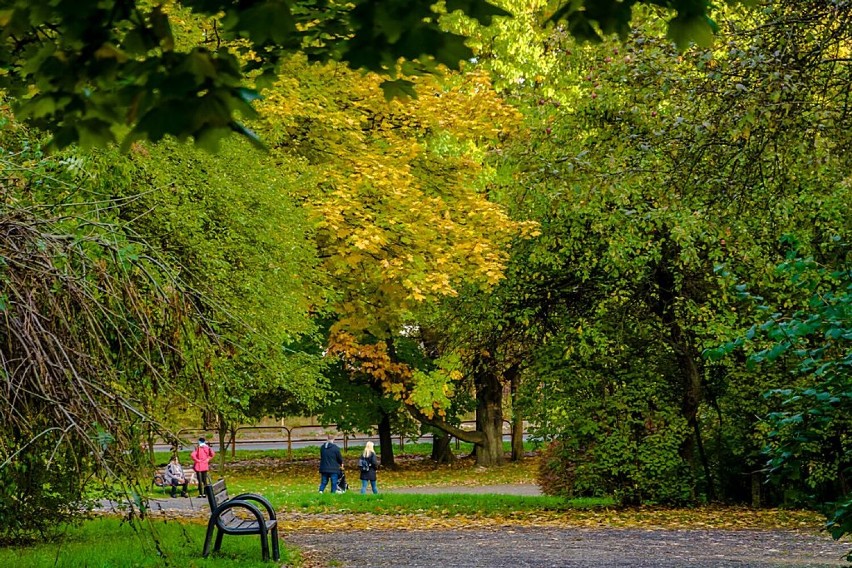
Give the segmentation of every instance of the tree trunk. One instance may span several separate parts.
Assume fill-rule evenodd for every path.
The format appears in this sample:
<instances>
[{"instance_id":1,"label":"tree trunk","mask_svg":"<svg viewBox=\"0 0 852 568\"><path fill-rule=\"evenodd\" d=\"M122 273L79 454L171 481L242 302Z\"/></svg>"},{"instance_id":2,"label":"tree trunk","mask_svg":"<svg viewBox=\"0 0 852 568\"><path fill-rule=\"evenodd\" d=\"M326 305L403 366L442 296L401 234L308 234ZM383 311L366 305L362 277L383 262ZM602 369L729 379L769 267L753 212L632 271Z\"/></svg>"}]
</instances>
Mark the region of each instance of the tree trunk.
<instances>
[{"instance_id":1,"label":"tree trunk","mask_svg":"<svg viewBox=\"0 0 852 568\"><path fill-rule=\"evenodd\" d=\"M482 466L500 465L503 461L503 436L502 429L503 425L502 402L502 383L494 373L492 365L488 365L486 361L481 361L474 372L474 378L477 402L476 413L477 430L483 434L482 443L476 445L474 450L477 465Z\"/></svg>"},{"instance_id":2,"label":"tree trunk","mask_svg":"<svg viewBox=\"0 0 852 568\"><path fill-rule=\"evenodd\" d=\"M225 457L227 449L227 443L228 423L223 415L219 414L218 419L219 454L219 475L224 477L225 465ZM210 480L212 483L212 475Z\"/></svg>"},{"instance_id":3,"label":"tree trunk","mask_svg":"<svg viewBox=\"0 0 852 568\"><path fill-rule=\"evenodd\" d=\"M378 425L378 429L380 448L381 467L385 469L396 469L395 459L394 461L393 443L391 430L390 417L388 413L381 411L381 419Z\"/></svg>"},{"instance_id":4,"label":"tree trunk","mask_svg":"<svg viewBox=\"0 0 852 568\"><path fill-rule=\"evenodd\" d=\"M524 441L523 436L524 432L523 417L518 407L517 400L517 392L520 375L518 367L514 366L507 372L510 383L510 387L512 410L511 460L514 462L523 460L525 454L524 449Z\"/></svg>"},{"instance_id":5,"label":"tree trunk","mask_svg":"<svg viewBox=\"0 0 852 568\"><path fill-rule=\"evenodd\" d=\"M706 491L707 499L712 502L716 500L713 478L709 463L704 447L701 434L700 427L697 417L695 418L694 425L695 437L700 459L704 470L706 483Z\"/></svg>"},{"instance_id":6,"label":"tree trunk","mask_svg":"<svg viewBox=\"0 0 852 568\"><path fill-rule=\"evenodd\" d=\"M431 459L439 464L451 463L455 461L455 457L451 450L451 437L446 433L437 429L433 436Z\"/></svg>"},{"instance_id":7,"label":"tree trunk","mask_svg":"<svg viewBox=\"0 0 852 568\"><path fill-rule=\"evenodd\" d=\"M694 465L694 456L696 444L700 443L697 418L699 407L703 396L701 356L695 345L694 337L682 327L676 311L676 305L679 300L683 300L681 290L677 289L676 279L672 271L677 255L677 245L670 240L666 240L662 248L662 255L654 275L657 291L657 301L650 304L668 332L667 339L674 353L675 359L680 370L681 396L681 414L686 421L692 434L684 439L679 449L680 456L687 464ZM702 449L700 458L702 462L709 497L713 495L713 485L709 465Z\"/></svg>"},{"instance_id":8,"label":"tree trunk","mask_svg":"<svg viewBox=\"0 0 852 568\"><path fill-rule=\"evenodd\" d=\"M751 500L753 508L760 508L762 505L761 492L762 478L762 474L758 472L751 472Z\"/></svg>"}]
</instances>

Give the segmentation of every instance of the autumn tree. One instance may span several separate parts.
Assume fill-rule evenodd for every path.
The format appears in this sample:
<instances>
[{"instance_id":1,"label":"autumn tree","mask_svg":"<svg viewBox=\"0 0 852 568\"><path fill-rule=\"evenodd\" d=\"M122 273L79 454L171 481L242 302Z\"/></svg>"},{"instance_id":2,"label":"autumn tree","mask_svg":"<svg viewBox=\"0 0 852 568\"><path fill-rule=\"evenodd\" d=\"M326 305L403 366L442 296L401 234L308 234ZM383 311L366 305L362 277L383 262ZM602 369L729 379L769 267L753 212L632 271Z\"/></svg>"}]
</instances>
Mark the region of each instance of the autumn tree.
<instances>
[{"instance_id":1,"label":"autumn tree","mask_svg":"<svg viewBox=\"0 0 852 568\"><path fill-rule=\"evenodd\" d=\"M317 245L322 262L320 266L337 319L330 329L330 350L352 363L351 372L365 376L377 391L409 403L413 368L399 359L396 343L406 327L416 324L416 311L438 298L455 294L462 281L481 287L493 286L501 277L507 239L524 227L507 219L500 208L488 202L480 189L489 173L482 166L484 148L502 132L509 131L517 114L499 101L484 75L449 75L440 81L422 79L418 85L419 97L406 103L384 100L380 76L359 76L337 65L321 69L294 58L289 76L301 78L281 80L260 107L269 122L260 130L279 154L302 156L318 185L304 196L316 222ZM389 415L380 420L380 434L390 450ZM421 410L429 414L438 410L430 404ZM383 462L392 463L392 454L383 454Z\"/></svg>"}]
</instances>

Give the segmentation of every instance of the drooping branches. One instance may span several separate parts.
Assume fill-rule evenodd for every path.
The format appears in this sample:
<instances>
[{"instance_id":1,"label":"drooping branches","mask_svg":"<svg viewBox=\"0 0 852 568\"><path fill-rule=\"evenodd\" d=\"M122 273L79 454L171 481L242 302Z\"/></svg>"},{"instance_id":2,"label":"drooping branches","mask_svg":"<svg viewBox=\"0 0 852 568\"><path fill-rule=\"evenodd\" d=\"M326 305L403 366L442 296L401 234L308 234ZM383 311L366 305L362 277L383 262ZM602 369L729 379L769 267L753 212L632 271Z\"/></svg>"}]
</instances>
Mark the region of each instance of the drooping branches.
<instances>
[{"instance_id":1,"label":"drooping branches","mask_svg":"<svg viewBox=\"0 0 852 568\"><path fill-rule=\"evenodd\" d=\"M22 450L31 440L47 435L59 445L68 441L80 446L91 460L118 473L126 473L124 461L110 448L131 448L142 423L148 420L137 407L137 394L144 390L169 388L165 376L181 364L181 357L174 347L192 307L174 286L160 286L162 273L151 259L140 256L138 247L124 239L114 226L65 217L44 217L33 209L5 207L0 212L0 371L3 381L0 391L0 412L8 429L3 445L4 465L15 457L5 453L12 448Z\"/></svg>"}]
</instances>

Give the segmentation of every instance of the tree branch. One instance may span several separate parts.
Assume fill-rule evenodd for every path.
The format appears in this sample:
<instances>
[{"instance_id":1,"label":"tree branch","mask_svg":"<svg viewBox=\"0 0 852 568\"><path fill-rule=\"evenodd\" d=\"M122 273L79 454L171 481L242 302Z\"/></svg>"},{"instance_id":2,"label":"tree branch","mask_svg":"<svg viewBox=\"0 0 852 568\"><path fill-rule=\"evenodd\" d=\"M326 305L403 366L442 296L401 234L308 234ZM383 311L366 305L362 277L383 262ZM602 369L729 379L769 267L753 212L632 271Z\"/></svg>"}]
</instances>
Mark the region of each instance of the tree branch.
<instances>
[{"instance_id":1,"label":"tree branch","mask_svg":"<svg viewBox=\"0 0 852 568\"><path fill-rule=\"evenodd\" d=\"M415 419L423 423L441 430L463 441L479 445L484 444L484 433L477 431L470 431L459 428L450 424L443 420L428 417L421 411L412 405L406 403L406 408Z\"/></svg>"}]
</instances>

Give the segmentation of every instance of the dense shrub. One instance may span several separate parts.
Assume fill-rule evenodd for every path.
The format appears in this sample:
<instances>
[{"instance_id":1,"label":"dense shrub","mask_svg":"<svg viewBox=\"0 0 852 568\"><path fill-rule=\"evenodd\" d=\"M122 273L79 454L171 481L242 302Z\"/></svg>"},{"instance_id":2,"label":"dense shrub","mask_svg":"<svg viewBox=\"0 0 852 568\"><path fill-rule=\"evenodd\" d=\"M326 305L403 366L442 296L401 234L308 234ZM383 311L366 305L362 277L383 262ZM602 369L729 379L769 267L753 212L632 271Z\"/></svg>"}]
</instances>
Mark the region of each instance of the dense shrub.
<instances>
[{"instance_id":1,"label":"dense shrub","mask_svg":"<svg viewBox=\"0 0 852 568\"><path fill-rule=\"evenodd\" d=\"M569 497L599 496L611 495L624 504L655 503L681 504L695 500L692 489L694 482L689 468L677 452L685 434L685 424L670 425L655 431L641 431L628 428L608 430L605 435L568 437L552 442L544 454L541 463L538 481L544 493ZM644 428L654 428L648 422Z\"/></svg>"}]
</instances>

